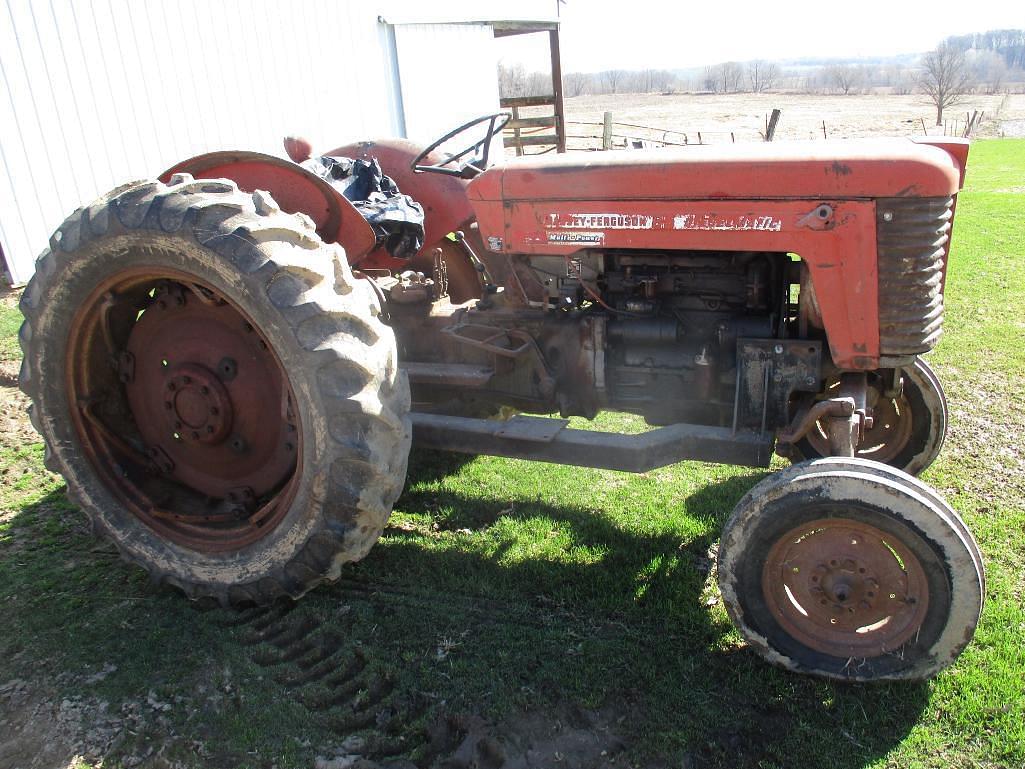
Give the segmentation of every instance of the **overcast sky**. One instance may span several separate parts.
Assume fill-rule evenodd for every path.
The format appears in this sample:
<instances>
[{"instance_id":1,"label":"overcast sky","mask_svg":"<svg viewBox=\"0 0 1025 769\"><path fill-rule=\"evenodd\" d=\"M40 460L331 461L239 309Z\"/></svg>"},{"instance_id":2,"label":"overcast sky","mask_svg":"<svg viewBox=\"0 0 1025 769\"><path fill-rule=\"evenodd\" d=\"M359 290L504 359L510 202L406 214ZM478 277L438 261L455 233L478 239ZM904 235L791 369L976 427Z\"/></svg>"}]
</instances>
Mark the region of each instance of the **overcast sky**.
<instances>
[{"instance_id":1,"label":"overcast sky","mask_svg":"<svg viewBox=\"0 0 1025 769\"><path fill-rule=\"evenodd\" d=\"M598 71L606 69L676 69L733 60L823 57L868 57L927 51L948 36L1005 28L1025 28L1025 4L1020 0L864 0L821 2L786 0L710 0L659 2L652 0L571 0L561 6L563 71ZM523 60L529 69L546 69L547 48L539 45L532 53L520 54L510 44L508 60Z\"/></svg>"}]
</instances>

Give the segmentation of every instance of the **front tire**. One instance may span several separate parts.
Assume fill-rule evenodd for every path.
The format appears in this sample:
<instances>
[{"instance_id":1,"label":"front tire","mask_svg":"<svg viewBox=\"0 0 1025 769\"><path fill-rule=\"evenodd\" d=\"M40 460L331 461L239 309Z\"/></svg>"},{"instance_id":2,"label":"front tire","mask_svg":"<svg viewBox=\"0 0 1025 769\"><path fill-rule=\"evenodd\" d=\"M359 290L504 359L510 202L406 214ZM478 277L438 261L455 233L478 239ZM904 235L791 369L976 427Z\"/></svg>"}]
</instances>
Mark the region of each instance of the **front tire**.
<instances>
[{"instance_id":1,"label":"front tire","mask_svg":"<svg viewBox=\"0 0 1025 769\"><path fill-rule=\"evenodd\" d=\"M954 661L973 636L983 606L984 578L971 535L950 508L935 493L924 494L913 479L892 469L880 474L866 460L825 460L804 463L775 474L753 487L738 504L723 532L719 553L719 581L725 606L737 627L754 650L770 662L795 671L841 680L869 681L892 679L919 680L934 676Z\"/></svg>"},{"instance_id":2,"label":"front tire","mask_svg":"<svg viewBox=\"0 0 1025 769\"><path fill-rule=\"evenodd\" d=\"M153 580L178 586L192 598L213 597L223 603L265 603L283 595L297 597L321 582L337 578L343 563L363 558L379 536L404 482L410 439L408 383L397 367L394 334L377 318L380 308L372 291L352 275L340 246L322 243L307 217L284 213L265 192L245 193L227 180L197 180L180 173L166 185L154 181L126 185L71 215L55 234L23 296L21 387L33 401L32 420L46 443L46 466L66 477L69 497L90 517L94 531L112 540L126 559L147 569Z\"/></svg>"}]
</instances>

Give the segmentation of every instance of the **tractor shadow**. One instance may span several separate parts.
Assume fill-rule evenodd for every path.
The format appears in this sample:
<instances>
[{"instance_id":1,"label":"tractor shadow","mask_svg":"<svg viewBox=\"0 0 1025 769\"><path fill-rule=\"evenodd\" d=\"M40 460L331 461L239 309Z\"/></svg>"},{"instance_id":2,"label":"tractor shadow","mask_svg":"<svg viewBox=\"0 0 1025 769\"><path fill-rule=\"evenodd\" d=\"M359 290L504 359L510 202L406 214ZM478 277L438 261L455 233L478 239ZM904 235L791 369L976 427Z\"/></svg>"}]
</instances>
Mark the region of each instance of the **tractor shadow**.
<instances>
[{"instance_id":1,"label":"tractor shadow","mask_svg":"<svg viewBox=\"0 0 1025 769\"><path fill-rule=\"evenodd\" d=\"M191 603L173 590L150 585L140 570L120 562L110 547L91 538L81 514L57 491L16 512L0 545L0 607L9 621L0 639L0 681L32 668L60 696L94 696L118 706L151 692L204 716L162 727L157 719L134 725L140 741L167 738L168 727L183 740L203 740L221 763L276 764L284 740L305 740L310 756L299 751L298 765L309 765L312 752L359 734L364 756L380 765L525 767L528 754L573 766L603 766L620 754L634 766L860 767L879 759L900 743L923 714L928 694L926 685L837 685L773 669L741 645L714 596L714 548L720 527L736 501L764 474L754 472L703 485L685 500L691 526L686 532L644 533L643 527L621 525L600 511L527 499L492 504L466 496L440 479L463 468L467 459L414 451L400 510L427 512L429 525L391 526L365 561L346 567L338 583L316 589L299 602L238 611ZM572 558L533 553L539 525L558 532ZM116 668L97 683L95 672ZM124 742L112 755L129 754ZM230 671L229 689L219 682Z\"/></svg>"}]
</instances>

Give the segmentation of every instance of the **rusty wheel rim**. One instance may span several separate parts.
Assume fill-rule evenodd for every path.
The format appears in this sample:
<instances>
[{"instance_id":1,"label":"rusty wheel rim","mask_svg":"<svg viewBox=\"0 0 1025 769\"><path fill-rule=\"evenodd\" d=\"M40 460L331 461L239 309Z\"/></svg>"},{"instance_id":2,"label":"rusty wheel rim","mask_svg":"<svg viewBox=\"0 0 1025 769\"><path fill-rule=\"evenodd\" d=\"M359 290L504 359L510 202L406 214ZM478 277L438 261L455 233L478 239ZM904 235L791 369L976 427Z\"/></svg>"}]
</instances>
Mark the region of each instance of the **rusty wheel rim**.
<instances>
[{"instance_id":1,"label":"rusty wheel rim","mask_svg":"<svg viewBox=\"0 0 1025 769\"><path fill-rule=\"evenodd\" d=\"M913 422L910 406L904 394L892 399L880 398L874 403L872 412L873 422L872 427L865 430L856 452L857 456L888 464L904 450L912 436ZM816 423L808 434L808 440L820 456L831 456L831 450L825 427L820 421Z\"/></svg>"},{"instance_id":2,"label":"rusty wheel rim","mask_svg":"<svg viewBox=\"0 0 1025 769\"><path fill-rule=\"evenodd\" d=\"M872 525L850 518L824 518L793 528L776 541L766 557L762 573L762 591L771 612L786 632L809 648L837 657L874 657L894 651L916 635L928 612L929 598L926 576L919 559L894 536Z\"/></svg>"},{"instance_id":3,"label":"rusty wheel rim","mask_svg":"<svg viewBox=\"0 0 1025 769\"><path fill-rule=\"evenodd\" d=\"M67 346L66 386L72 419L84 453L106 487L132 515L164 539L200 552L220 552L241 549L268 535L281 523L295 494L301 472L302 429L294 409L295 398L284 366L258 327L242 309L215 288L191 275L169 269L142 268L115 273L97 287L81 306L72 323Z\"/></svg>"}]
</instances>

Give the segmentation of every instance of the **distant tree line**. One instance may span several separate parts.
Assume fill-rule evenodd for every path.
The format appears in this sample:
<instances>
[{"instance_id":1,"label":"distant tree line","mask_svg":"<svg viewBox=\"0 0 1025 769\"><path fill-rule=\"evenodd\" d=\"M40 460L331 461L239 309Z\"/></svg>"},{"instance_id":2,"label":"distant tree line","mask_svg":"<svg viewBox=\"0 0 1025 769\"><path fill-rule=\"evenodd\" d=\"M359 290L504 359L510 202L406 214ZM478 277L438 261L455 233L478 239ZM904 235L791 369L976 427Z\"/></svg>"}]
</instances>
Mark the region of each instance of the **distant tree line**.
<instances>
[{"instance_id":1,"label":"distant tree line","mask_svg":"<svg viewBox=\"0 0 1025 769\"><path fill-rule=\"evenodd\" d=\"M876 64L841 62L821 62L813 65L787 66L761 60L742 62L728 61L689 71L658 69L631 70L613 69L595 73L567 72L563 79L564 95L570 97L592 94L701 92L720 93L762 93L775 90L792 92L854 94L870 92L885 92L904 95L917 91L931 95L927 81L931 56L934 68L936 51L947 50L958 67L956 84L961 93L972 92L993 94L1008 90L1025 91L1025 30L996 30L988 32L948 38L937 49L916 61ZM551 94L552 86L549 73L526 72L522 65L507 66L499 64L499 79L501 96L529 96Z\"/></svg>"},{"instance_id":2,"label":"distant tree line","mask_svg":"<svg viewBox=\"0 0 1025 769\"><path fill-rule=\"evenodd\" d=\"M945 42L962 50L967 51L991 52L1001 57L1008 69L1025 69L1025 30L1019 29L1007 29L1005 30L995 30L970 35L949 37Z\"/></svg>"}]
</instances>

